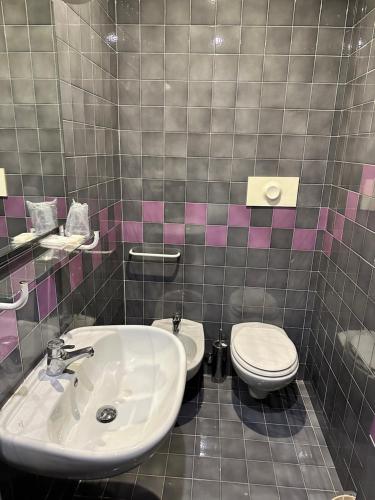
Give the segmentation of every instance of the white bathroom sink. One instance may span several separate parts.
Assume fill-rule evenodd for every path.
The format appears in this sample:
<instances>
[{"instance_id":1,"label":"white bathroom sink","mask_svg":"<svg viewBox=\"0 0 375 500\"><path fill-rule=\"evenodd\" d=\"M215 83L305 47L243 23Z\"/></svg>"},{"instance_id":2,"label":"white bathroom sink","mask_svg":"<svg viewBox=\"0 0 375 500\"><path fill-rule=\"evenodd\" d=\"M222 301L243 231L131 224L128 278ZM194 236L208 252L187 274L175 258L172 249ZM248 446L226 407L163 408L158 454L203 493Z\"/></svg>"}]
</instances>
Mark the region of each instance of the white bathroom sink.
<instances>
[{"instance_id":1,"label":"white bathroom sink","mask_svg":"<svg viewBox=\"0 0 375 500\"><path fill-rule=\"evenodd\" d=\"M199 370L203 359L205 346L203 324L186 319L182 319L180 325L179 332L175 336L180 340L184 347L186 354L187 373L186 378L189 380L194 377ZM172 333L173 331L173 327L172 318L153 321L152 326L157 327Z\"/></svg>"},{"instance_id":2,"label":"white bathroom sink","mask_svg":"<svg viewBox=\"0 0 375 500\"><path fill-rule=\"evenodd\" d=\"M76 373L52 377L46 376L46 358L41 361L0 411L0 456L10 463L35 473L57 477L88 479L103 478L127 471L151 455L173 427L181 405L186 381L186 356L181 343L173 336L158 328L143 326L98 326L75 329L63 337L66 343L75 344L76 348L93 346L95 353L93 357L79 360L68 367ZM98 408L109 405L117 410L117 416L111 423L100 423L96 417Z\"/></svg>"}]
</instances>

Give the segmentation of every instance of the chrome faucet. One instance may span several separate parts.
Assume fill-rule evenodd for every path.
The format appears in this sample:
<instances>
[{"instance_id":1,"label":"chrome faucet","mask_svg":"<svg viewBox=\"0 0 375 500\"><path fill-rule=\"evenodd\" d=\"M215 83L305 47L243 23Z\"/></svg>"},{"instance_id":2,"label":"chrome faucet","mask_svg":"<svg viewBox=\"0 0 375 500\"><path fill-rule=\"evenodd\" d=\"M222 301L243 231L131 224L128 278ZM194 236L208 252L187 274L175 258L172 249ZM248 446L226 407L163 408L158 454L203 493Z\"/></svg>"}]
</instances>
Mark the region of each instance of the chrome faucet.
<instances>
[{"instance_id":1,"label":"chrome faucet","mask_svg":"<svg viewBox=\"0 0 375 500\"><path fill-rule=\"evenodd\" d=\"M52 339L47 344L47 375L52 376L57 376L65 372L68 366L79 359L86 357L90 357L94 356L94 349L91 347L87 347L69 352L66 350L74 349L75 345L66 345L63 339Z\"/></svg>"},{"instance_id":2,"label":"chrome faucet","mask_svg":"<svg viewBox=\"0 0 375 500\"><path fill-rule=\"evenodd\" d=\"M179 333L180 325L182 319L180 313L176 312L173 316L172 320L173 326L173 333L175 334Z\"/></svg>"}]
</instances>

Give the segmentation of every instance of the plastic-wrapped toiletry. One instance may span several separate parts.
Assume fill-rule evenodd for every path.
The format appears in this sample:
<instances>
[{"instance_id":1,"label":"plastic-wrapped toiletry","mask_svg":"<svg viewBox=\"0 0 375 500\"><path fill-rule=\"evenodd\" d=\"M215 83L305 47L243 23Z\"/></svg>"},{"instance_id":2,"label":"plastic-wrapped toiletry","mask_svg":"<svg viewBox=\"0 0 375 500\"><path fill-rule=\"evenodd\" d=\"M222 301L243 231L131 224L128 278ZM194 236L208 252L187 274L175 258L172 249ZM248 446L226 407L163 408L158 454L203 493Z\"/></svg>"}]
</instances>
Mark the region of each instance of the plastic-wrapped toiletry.
<instances>
[{"instance_id":1,"label":"plastic-wrapped toiletry","mask_svg":"<svg viewBox=\"0 0 375 500\"><path fill-rule=\"evenodd\" d=\"M73 201L71 207L70 207L66 222L65 231L65 236L80 235L87 237L91 236L90 235L90 228L88 212L88 205L85 203L83 204Z\"/></svg>"},{"instance_id":2,"label":"plastic-wrapped toiletry","mask_svg":"<svg viewBox=\"0 0 375 500\"><path fill-rule=\"evenodd\" d=\"M52 230L57 227L57 201L55 198L54 200L45 202L39 202L35 203L30 201L26 201L28 209L32 222L33 227L37 235L41 235L46 233Z\"/></svg>"}]
</instances>

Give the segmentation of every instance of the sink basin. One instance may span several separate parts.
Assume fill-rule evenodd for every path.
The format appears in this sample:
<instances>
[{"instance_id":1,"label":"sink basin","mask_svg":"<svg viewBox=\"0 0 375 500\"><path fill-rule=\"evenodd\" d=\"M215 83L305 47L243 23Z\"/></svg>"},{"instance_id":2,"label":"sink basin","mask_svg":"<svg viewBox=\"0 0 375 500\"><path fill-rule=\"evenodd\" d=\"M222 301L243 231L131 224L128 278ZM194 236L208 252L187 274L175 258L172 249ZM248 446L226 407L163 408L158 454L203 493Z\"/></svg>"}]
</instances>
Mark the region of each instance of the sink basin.
<instances>
[{"instance_id":1,"label":"sink basin","mask_svg":"<svg viewBox=\"0 0 375 500\"><path fill-rule=\"evenodd\" d=\"M186 319L181 319L179 334L173 335L180 340L184 347L186 355L187 374L185 379L189 380L194 377L199 370L203 359L205 346L203 324ZM171 333L173 332L173 327L172 318L157 320L153 322L152 326L165 330Z\"/></svg>"},{"instance_id":2,"label":"sink basin","mask_svg":"<svg viewBox=\"0 0 375 500\"><path fill-rule=\"evenodd\" d=\"M49 476L82 479L96 479L116 475L129 470L152 455L173 426L180 408L186 383L186 356L182 345L175 337L158 328L145 326L98 326L75 329L63 337L66 342L80 348L86 346L94 346L95 357L78 360L68 367L75 373L52 377L46 376L46 359L44 358L7 402L0 412L0 454L2 458L14 465L35 473ZM103 406L118 411L114 421L103 423L97 420L97 411Z\"/></svg>"}]
</instances>

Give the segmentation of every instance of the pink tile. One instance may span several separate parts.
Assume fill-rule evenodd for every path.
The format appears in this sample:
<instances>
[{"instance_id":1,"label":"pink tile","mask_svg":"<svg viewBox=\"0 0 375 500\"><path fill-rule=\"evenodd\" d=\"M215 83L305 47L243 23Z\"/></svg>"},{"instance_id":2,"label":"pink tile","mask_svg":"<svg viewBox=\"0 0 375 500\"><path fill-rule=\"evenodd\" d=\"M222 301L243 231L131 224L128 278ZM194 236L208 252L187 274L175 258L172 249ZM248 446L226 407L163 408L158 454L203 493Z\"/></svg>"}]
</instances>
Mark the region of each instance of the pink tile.
<instances>
[{"instance_id":1,"label":"pink tile","mask_svg":"<svg viewBox=\"0 0 375 500\"><path fill-rule=\"evenodd\" d=\"M363 167L360 185L360 193L367 196L373 196L375 191L375 165L371 165L367 164L368 165L363 165Z\"/></svg>"},{"instance_id":2,"label":"pink tile","mask_svg":"<svg viewBox=\"0 0 375 500\"><path fill-rule=\"evenodd\" d=\"M251 209L243 205L229 205L228 224L229 226L240 227L248 227L250 220Z\"/></svg>"},{"instance_id":3,"label":"pink tile","mask_svg":"<svg viewBox=\"0 0 375 500\"><path fill-rule=\"evenodd\" d=\"M116 229L114 226L108 233L108 239L109 249L112 251L116 249Z\"/></svg>"},{"instance_id":4,"label":"pink tile","mask_svg":"<svg viewBox=\"0 0 375 500\"><path fill-rule=\"evenodd\" d=\"M185 224L179 224L169 223L164 225L163 229L164 233L164 243L171 244L184 244L185 240Z\"/></svg>"},{"instance_id":5,"label":"pink tile","mask_svg":"<svg viewBox=\"0 0 375 500\"><path fill-rule=\"evenodd\" d=\"M250 227L249 235L248 240L248 247L250 248L265 249L270 248L271 241L272 227Z\"/></svg>"},{"instance_id":6,"label":"pink tile","mask_svg":"<svg viewBox=\"0 0 375 500\"><path fill-rule=\"evenodd\" d=\"M18 344L18 337L17 320L15 311L5 311L0 314L0 362L6 358Z\"/></svg>"},{"instance_id":7,"label":"pink tile","mask_svg":"<svg viewBox=\"0 0 375 500\"><path fill-rule=\"evenodd\" d=\"M272 223L272 227L277 228L286 229L290 229L294 228L295 224L296 214L296 209L292 208L274 208L273 211Z\"/></svg>"},{"instance_id":8,"label":"pink tile","mask_svg":"<svg viewBox=\"0 0 375 500\"><path fill-rule=\"evenodd\" d=\"M357 211L358 207L359 199L359 194L355 192L351 191L348 191L347 196L345 211L345 217L350 219L352 220L356 220Z\"/></svg>"},{"instance_id":9,"label":"pink tile","mask_svg":"<svg viewBox=\"0 0 375 500\"><path fill-rule=\"evenodd\" d=\"M332 255L331 254L332 246L333 242L333 238L331 234L327 232L325 232L323 239L323 252L328 256Z\"/></svg>"},{"instance_id":10,"label":"pink tile","mask_svg":"<svg viewBox=\"0 0 375 500\"><path fill-rule=\"evenodd\" d=\"M26 213L25 208L24 198L20 196L9 196L8 198L4 199L4 201L5 215L8 217L21 218L25 217Z\"/></svg>"},{"instance_id":11,"label":"pink tile","mask_svg":"<svg viewBox=\"0 0 375 500\"><path fill-rule=\"evenodd\" d=\"M227 244L227 232L228 230L227 226L214 225L206 226L206 245L210 246L225 247Z\"/></svg>"},{"instance_id":12,"label":"pink tile","mask_svg":"<svg viewBox=\"0 0 375 500\"><path fill-rule=\"evenodd\" d=\"M321 208L320 209L318 223L318 228L316 229L325 230L326 230L327 226L328 216L329 210L327 207L323 207Z\"/></svg>"},{"instance_id":13,"label":"pink tile","mask_svg":"<svg viewBox=\"0 0 375 500\"><path fill-rule=\"evenodd\" d=\"M70 281L71 289L73 290L79 286L82 283L83 279L82 258L82 255L81 253L77 255L69 262Z\"/></svg>"},{"instance_id":14,"label":"pink tile","mask_svg":"<svg viewBox=\"0 0 375 500\"><path fill-rule=\"evenodd\" d=\"M0 237L7 237L8 235L8 231L7 226L6 217L2 216L0 218Z\"/></svg>"},{"instance_id":15,"label":"pink tile","mask_svg":"<svg viewBox=\"0 0 375 500\"><path fill-rule=\"evenodd\" d=\"M114 206L114 211L115 221L118 222L122 220L122 203L120 202L116 202Z\"/></svg>"},{"instance_id":16,"label":"pink tile","mask_svg":"<svg viewBox=\"0 0 375 500\"><path fill-rule=\"evenodd\" d=\"M292 249L295 250L306 251L310 251L315 249L317 233L317 230L313 229L295 229L293 234Z\"/></svg>"},{"instance_id":17,"label":"pink tile","mask_svg":"<svg viewBox=\"0 0 375 500\"><path fill-rule=\"evenodd\" d=\"M342 242L344 227L345 221L345 217L342 215L336 212L335 217L333 229L333 237L338 240Z\"/></svg>"},{"instance_id":18,"label":"pink tile","mask_svg":"<svg viewBox=\"0 0 375 500\"><path fill-rule=\"evenodd\" d=\"M54 276L50 276L39 284L36 289L40 320L42 320L46 317L56 308L57 304L56 285Z\"/></svg>"},{"instance_id":19,"label":"pink tile","mask_svg":"<svg viewBox=\"0 0 375 500\"><path fill-rule=\"evenodd\" d=\"M131 243L143 243L143 222L123 222L122 229L123 241Z\"/></svg>"},{"instance_id":20,"label":"pink tile","mask_svg":"<svg viewBox=\"0 0 375 500\"><path fill-rule=\"evenodd\" d=\"M156 201L143 201L143 222L164 223L164 202Z\"/></svg>"},{"instance_id":21,"label":"pink tile","mask_svg":"<svg viewBox=\"0 0 375 500\"><path fill-rule=\"evenodd\" d=\"M100 210L99 215L99 221L100 235L103 236L107 234L108 232L108 208L103 208L105 209Z\"/></svg>"},{"instance_id":22,"label":"pink tile","mask_svg":"<svg viewBox=\"0 0 375 500\"><path fill-rule=\"evenodd\" d=\"M206 225L207 215L207 203L186 203L185 208L185 223L195 225Z\"/></svg>"},{"instance_id":23,"label":"pink tile","mask_svg":"<svg viewBox=\"0 0 375 500\"><path fill-rule=\"evenodd\" d=\"M101 242L100 240L96 248L92 251L91 252L92 261L93 269L94 270L99 267L99 266L102 262L101 246Z\"/></svg>"}]
</instances>

